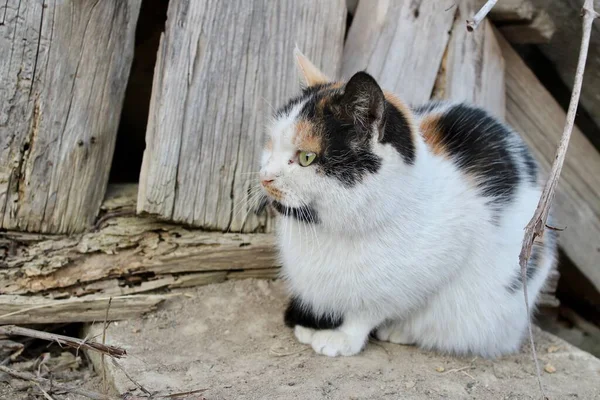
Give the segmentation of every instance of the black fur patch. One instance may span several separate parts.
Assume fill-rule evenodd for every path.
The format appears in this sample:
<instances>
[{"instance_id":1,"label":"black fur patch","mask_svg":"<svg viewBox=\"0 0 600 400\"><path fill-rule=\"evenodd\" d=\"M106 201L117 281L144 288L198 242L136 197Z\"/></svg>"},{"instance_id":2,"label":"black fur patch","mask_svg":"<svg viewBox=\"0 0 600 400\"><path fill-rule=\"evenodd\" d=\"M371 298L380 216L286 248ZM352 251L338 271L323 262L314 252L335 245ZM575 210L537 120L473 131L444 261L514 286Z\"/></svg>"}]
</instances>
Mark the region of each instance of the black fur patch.
<instances>
[{"instance_id":1,"label":"black fur patch","mask_svg":"<svg viewBox=\"0 0 600 400\"><path fill-rule=\"evenodd\" d=\"M330 316L318 316L307 310L301 306L301 302L296 298L292 296L284 314L284 322L287 327L293 328L298 325L308 328L323 330L321 329L334 329L342 325L343 319L341 318L334 318Z\"/></svg>"},{"instance_id":2,"label":"black fur patch","mask_svg":"<svg viewBox=\"0 0 600 400\"><path fill-rule=\"evenodd\" d=\"M409 124L407 118L401 112L388 102L386 102L384 136L380 143L390 143L403 158L406 164L410 165L414 164L415 154L415 146L412 138Z\"/></svg>"},{"instance_id":3,"label":"black fur patch","mask_svg":"<svg viewBox=\"0 0 600 400\"><path fill-rule=\"evenodd\" d=\"M273 208L283 216L291 217L299 221L309 223L318 224L319 222L317 211L309 207L289 207L284 205L277 201L273 200L272 202Z\"/></svg>"},{"instance_id":4,"label":"black fur patch","mask_svg":"<svg viewBox=\"0 0 600 400\"><path fill-rule=\"evenodd\" d=\"M537 176L538 166L530 151L528 147L523 143L520 150L520 154L525 164L528 181L533 184L537 184Z\"/></svg>"},{"instance_id":5,"label":"black fur patch","mask_svg":"<svg viewBox=\"0 0 600 400\"><path fill-rule=\"evenodd\" d=\"M518 168L510 152L508 138L514 134L502 124L481 109L462 104L450 108L439 118L438 127L441 135L440 142L447 151L450 156L454 158L458 167L479 178L478 185L482 191L483 195L491 199L491 203L497 207L508 203L512 200L520 178Z\"/></svg>"}]
</instances>

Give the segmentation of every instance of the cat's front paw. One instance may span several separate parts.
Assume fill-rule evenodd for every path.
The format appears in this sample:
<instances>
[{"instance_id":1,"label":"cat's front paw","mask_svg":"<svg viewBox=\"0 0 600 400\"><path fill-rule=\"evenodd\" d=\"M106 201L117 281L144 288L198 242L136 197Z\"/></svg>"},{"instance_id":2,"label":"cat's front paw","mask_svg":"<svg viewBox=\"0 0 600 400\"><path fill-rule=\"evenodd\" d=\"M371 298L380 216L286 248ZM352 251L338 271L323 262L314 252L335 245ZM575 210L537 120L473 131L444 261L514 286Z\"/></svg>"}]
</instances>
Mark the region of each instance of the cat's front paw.
<instances>
[{"instance_id":1,"label":"cat's front paw","mask_svg":"<svg viewBox=\"0 0 600 400\"><path fill-rule=\"evenodd\" d=\"M296 325L294 329L294 334L298 341L303 344L311 344L312 342L315 331L314 329L309 328L298 325Z\"/></svg>"},{"instance_id":2,"label":"cat's front paw","mask_svg":"<svg viewBox=\"0 0 600 400\"><path fill-rule=\"evenodd\" d=\"M345 356L351 356L360 352L364 345L366 338L362 338L351 336L340 330L323 330L317 331L313 334L311 345L315 352L331 357L335 357L340 355Z\"/></svg>"}]
</instances>

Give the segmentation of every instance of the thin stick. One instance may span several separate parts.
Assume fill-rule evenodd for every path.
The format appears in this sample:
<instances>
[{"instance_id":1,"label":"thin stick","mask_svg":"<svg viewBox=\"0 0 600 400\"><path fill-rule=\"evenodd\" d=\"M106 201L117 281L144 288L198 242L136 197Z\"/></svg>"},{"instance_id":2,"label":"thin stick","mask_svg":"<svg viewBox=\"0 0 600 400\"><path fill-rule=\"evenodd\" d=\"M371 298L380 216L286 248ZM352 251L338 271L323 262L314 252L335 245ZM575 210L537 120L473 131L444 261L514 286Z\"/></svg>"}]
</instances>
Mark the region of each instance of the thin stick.
<instances>
[{"instance_id":1,"label":"thin stick","mask_svg":"<svg viewBox=\"0 0 600 400\"><path fill-rule=\"evenodd\" d=\"M120 369L127 378L143 392L147 395L147 396L152 397L153 394L142 385L131 377L123 367L113 358L111 360L114 366L115 366Z\"/></svg>"},{"instance_id":2,"label":"thin stick","mask_svg":"<svg viewBox=\"0 0 600 400\"><path fill-rule=\"evenodd\" d=\"M535 238L543 236L551 204L553 200L556 186L561 172L573 127L579 100L589 45L593 20L600 15L593 9L593 0L586 0L582 9L583 23L583 30L579 57L572 94L570 102L565 125L561 139L549 177L545 185L534 215L525 228L525 233L521 251L519 257L528 321L529 336L539 385L543 396L546 397L541 380L541 374L533 337L527 288L527 265Z\"/></svg>"},{"instance_id":3,"label":"thin stick","mask_svg":"<svg viewBox=\"0 0 600 400\"><path fill-rule=\"evenodd\" d=\"M46 390L44 390L42 386L37 382L33 382L39 389L43 394L46 399L49 400L54 400Z\"/></svg>"},{"instance_id":4,"label":"thin stick","mask_svg":"<svg viewBox=\"0 0 600 400\"><path fill-rule=\"evenodd\" d=\"M47 379L35 377L33 374L17 371L4 366L0 365L0 371L19 379L36 383L47 386L51 386L62 392L67 392L80 395L95 400L110 400L114 398L105 396L101 394L76 387L72 387L55 382L51 382Z\"/></svg>"},{"instance_id":5,"label":"thin stick","mask_svg":"<svg viewBox=\"0 0 600 400\"><path fill-rule=\"evenodd\" d=\"M125 349L114 346L101 344L96 342L90 342L77 338L65 336L11 325L6 326L0 326L0 334L3 334L11 336L22 336L46 340L77 349L81 348L99 352L116 358L120 358L128 354Z\"/></svg>"},{"instance_id":6,"label":"thin stick","mask_svg":"<svg viewBox=\"0 0 600 400\"><path fill-rule=\"evenodd\" d=\"M498 0L488 0L475 15L472 20L467 20L467 30L472 33L484 19L494 6Z\"/></svg>"},{"instance_id":7,"label":"thin stick","mask_svg":"<svg viewBox=\"0 0 600 400\"><path fill-rule=\"evenodd\" d=\"M112 300L110 297L107 307L103 326L102 341L102 345L105 345L106 341L106 332L108 325L108 320L109 312ZM103 352L101 355L101 362L103 378L103 385L104 393L108 395L108 385L106 377L105 356Z\"/></svg>"}]
</instances>

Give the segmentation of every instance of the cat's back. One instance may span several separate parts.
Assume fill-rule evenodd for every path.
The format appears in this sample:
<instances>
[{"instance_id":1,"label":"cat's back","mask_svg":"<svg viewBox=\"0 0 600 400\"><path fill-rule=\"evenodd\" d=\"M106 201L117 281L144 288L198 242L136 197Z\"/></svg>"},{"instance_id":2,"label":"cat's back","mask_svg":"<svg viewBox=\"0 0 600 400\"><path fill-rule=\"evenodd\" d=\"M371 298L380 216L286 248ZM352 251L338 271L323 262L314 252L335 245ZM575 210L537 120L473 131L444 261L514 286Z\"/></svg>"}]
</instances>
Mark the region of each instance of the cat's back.
<instances>
[{"instance_id":1,"label":"cat's back","mask_svg":"<svg viewBox=\"0 0 600 400\"><path fill-rule=\"evenodd\" d=\"M413 109L422 136L429 149L433 154L450 160L466 177L477 185L483 196L496 206L500 206L513 202L521 186L536 190L539 189L538 172L537 164L529 149L520 136L508 126L484 110L472 105L461 103L451 103L435 101Z\"/></svg>"}]
</instances>

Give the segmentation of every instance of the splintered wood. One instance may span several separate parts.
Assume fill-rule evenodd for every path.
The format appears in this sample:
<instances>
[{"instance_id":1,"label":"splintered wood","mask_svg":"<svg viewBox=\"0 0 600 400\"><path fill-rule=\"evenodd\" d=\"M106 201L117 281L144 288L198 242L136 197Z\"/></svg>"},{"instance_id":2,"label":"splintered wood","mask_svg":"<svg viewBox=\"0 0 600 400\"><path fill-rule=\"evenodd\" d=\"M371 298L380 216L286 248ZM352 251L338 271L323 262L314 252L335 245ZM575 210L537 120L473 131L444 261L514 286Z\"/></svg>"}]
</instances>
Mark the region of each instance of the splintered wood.
<instances>
[{"instance_id":1,"label":"splintered wood","mask_svg":"<svg viewBox=\"0 0 600 400\"><path fill-rule=\"evenodd\" d=\"M37 232L62 233L78 232L91 225L98 212L106 187L125 89L133 56L135 31L141 0L73 1L7 0L0 9L0 160L0 228Z\"/></svg>"},{"instance_id":2,"label":"splintered wood","mask_svg":"<svg viewBox=\"0 0 600 400\"><path fill-rule=\"evenodd\" d=\"M344 0L322 1L314 0L277 2L276 7L272 1L214 0L204 1L170 0L165 32L161 40L155 72L138 201L138 211L150 213L169 220L207 229L251 232L269 230L268 221L248 213L256 203L257 171L264 141L265 126L273 110L299 91L299 81L293 57L295 44L331 77L338 76L345 28L346 9Z\"/></svg>"}]
</instances>

